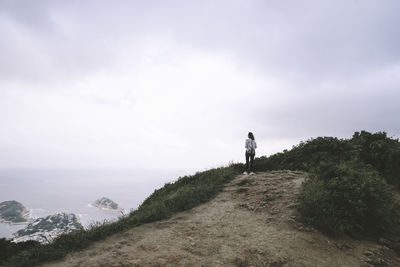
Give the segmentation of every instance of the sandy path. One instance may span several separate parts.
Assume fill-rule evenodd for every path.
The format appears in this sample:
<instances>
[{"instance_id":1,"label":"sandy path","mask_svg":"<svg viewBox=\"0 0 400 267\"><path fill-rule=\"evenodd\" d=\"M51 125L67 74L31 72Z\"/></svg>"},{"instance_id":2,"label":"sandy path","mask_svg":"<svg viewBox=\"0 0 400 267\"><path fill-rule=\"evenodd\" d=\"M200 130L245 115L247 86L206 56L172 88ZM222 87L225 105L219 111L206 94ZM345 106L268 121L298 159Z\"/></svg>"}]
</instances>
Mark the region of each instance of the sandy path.
<instances>
[{"instance_id":1,"label":"sandy path","mask_svg":"<svg viewBox=\"0 0 400 267\"><path fill-rule=\"evenodd\" d=\"M45 265L48 266L241 266L368 266L379 263L394 266L400 266L400 262L389 248L365 241L359 241L347 238L333 240L312 229L306 227L296 221L295 200L306 174L300 172L282 171L272 171L249 176L241 175L227 185L221 193L214 199L189 211L182 212L169 219L136 227L93 244L86 250L68 255L64 260Z\"/></svg>"}]
</instances>

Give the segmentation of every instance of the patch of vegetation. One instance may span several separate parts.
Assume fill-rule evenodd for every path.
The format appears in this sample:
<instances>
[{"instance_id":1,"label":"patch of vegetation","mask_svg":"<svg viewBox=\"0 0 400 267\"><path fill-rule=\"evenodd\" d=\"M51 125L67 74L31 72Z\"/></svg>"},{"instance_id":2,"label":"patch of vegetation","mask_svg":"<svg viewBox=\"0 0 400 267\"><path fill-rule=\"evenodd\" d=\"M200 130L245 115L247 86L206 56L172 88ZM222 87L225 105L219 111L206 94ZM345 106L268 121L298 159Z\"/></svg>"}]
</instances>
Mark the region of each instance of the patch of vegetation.
<instances>
[{"instance_id":1,"label":"patch of vegetation","mask_svg":"<svg viewBox=\"0 0 400 267\"><path fill-rule=\"evenodd\" d=\"M3 219L8 222L18 223L27 221L27 219L23 217L25 212L27 212L27 209L20 203L16 201L5 201L0 203L0 218Z\"/></svg>"},{"instance_id":2,"label":"patch of vegetation","mask_svg":"<svg viewBox=\"0 0 400 267\"><path fill-rule=\"evenodd\" d=\"M391 195L384 180L379 173L369 166L359 162L347 162L338 164L320 164L316 170L311 172L310 176L303 185L303 190L301 194L298 209L303 216L304 221L324 231L336 234L347 233L362 233L377 234L387 232L396 227L396 209Z\"/></svg>"},{"instance_id":3,"label":"patch of vegetation","mask_svg":"<svg viewBox=\"0 0 400 267\"><path fill-rule=\"evenodd\" d=\"M381 132L373 134L368 132L362 131L361 133L357 132L353 135L351 142L354 152L360 160L373 166L386 180L390 184L394 185L399 188L400 186L400 143L398 139L388 138L385 132Z\"/></svg>"},{"instance_id":4,"label":"patch of vegetation","mask_svg":"<svg viewBox=\"0 0 400 267\"><path fill-rule=\"evenodd\" d=\"M75 214L57 213L59 214L50 215L42 218L38 218L24 228L16 232L16 237L21 237L28 236L34 234L41 233L42 236L45 236L45 234L55 230L61 230L70 232L71 231L75 231L83 228L79 221L78 222L78 218Z\"/></svg>"},{"instance_id":5,"label":"patch of vegetation","mask_svg":"<svg viewBox=\"0 0 400 267\"><path fill-rule=\"evenodd\" d=\"M0 266L4 266L3 265L7 259L8 259L13 255L15 255L19 253L23 253L24 251L31 250L35 248L40 246L40 243L36 241L29 241L18 243L13 243L8 240L4 239L6 238L1 238L0 241ZM19 265L14 265L17 266Z\"/></svg>"},{"instance_id":6,"label":"patch of vegetation","mask_svg":"<svg viewBox=\"0 0 400 267\"><path fill-rule=\"evenodd\" d=\"M45 262L63 258L67 253L84 249L94 242L105 238L111 235L131 228L138 225L167 218L177 212L189 209L214 197L222 188L225 183L233 179L241 170L241 164L231 164L230 166L213 169L197 173L191 176L180 177L175 183L168 183L163 187L155 191L140 205L138 209L125 216L121 217L118 221L110 223L105 222L92 225L88 230L79 230L68 234L64 234L55 239L52 243L45 245L30 241L16 244L4 239L0 243L0 266L33 266Z\"/></svg>"},{"instance_id":7,"label":"patch of vegetation","mask_svg":"<svg viewBox=\"0 0 400 267\"><path fill-rule=\"evenodd\" d=\"M377 235L399 234L399 208L394 203L388 184L396 188L400 187L400 144L398 139L389 138L385 132L371 133L364 131L355 133L351 139L340 139L332 137L320 137L303 142L289 150L266 157L257 158L255 164L256 171L261 171L281 169L300 170L308 172L310 177L305 181L299 200L298 208L305 222L327 232L335 234L348 233L356 233Z\"/></svg>"}]
</instances>

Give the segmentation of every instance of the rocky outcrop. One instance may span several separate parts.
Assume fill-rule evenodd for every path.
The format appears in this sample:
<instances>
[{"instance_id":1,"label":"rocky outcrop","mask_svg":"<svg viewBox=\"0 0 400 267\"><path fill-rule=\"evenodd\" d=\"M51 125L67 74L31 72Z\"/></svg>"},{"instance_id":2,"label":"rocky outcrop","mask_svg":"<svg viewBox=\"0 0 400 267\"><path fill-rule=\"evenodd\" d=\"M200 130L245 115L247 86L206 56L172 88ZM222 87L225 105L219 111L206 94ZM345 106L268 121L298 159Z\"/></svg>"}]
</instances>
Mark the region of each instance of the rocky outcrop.
<instances>
[{"instance_id":1,"label":"rocky outcrop","mask_svg":"<svg viewBox=\"0 0 400 267\"><path fill-rule=\"evenodd\" d=\"M104 197L102 197L94 202L92 205L100 209L105 210L121 212L123 211L123 208L119 207L119 205L113 201L108 198Z\"/></svg>"},{"instance_id":2,"label":"rocky outcrop","mask_svg":"<svg viewBox=\"0 0 400 267\"><path fill-rule=\"evenodd\" d=\"M20 203L16 201L12 200L13 201L5 201L0 203L0 223L19 224L28 223L29 217L29 210L26 208Z\"/></svg>"},{"instance_id":3,"label":"rocky outcrop","mask_svg":"<svg viewBox=\"0 0 400 267\"><path fill-rule=\"evenodd\" d=\"M55 238L62 234L71 232L79 230L83 228L77 216L74 214L58 213L60 214L50 215L46 217L36 219L25 228L14 233L13 242L20 242L29 240L33 240L37 241L41 243L49 243Z\"/></svg>"}]
</instances>

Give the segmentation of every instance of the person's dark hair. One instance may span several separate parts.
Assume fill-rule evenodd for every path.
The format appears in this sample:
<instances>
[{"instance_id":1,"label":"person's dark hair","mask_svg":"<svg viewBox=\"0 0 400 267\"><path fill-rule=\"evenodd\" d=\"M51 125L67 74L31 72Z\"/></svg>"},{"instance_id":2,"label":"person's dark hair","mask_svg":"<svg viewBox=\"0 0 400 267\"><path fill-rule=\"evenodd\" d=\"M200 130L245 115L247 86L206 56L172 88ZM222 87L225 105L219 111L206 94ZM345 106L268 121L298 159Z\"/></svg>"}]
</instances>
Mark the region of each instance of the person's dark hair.
<instances>
[{"instance_id":1,"label":"person's dark hair","mask_svg":"<svg viewBox=\"0 0 400 267\"><path fill-rule=\"evenodd\" d=\"M251 140L255 140L254 136L252 132L249 132L248 134L248 138L253 139Z\"/></svg>"}]
</instances>

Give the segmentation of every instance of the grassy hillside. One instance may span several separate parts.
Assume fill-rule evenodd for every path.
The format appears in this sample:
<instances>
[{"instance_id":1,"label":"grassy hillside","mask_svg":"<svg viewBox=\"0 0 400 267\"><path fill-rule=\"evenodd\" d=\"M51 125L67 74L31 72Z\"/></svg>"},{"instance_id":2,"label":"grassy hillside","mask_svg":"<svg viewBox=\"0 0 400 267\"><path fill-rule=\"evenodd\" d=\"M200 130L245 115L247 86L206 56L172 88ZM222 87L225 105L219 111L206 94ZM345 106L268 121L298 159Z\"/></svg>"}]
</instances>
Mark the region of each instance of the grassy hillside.
<instances>
[{"instance_id":1,"label":"grassy hillside","mask_svg":"<svg viewBox=\"0 0 400 267\"><path fill-rule=\"evenodd\" d=\"M93 225L89 230L82 230L59 236L53 243L46 245L42 245L36 242L32 241L14 244L4 239L0 239L0 266L30 266L49 261L59 259L63 257L70 252L84 249L94 242L105 238L111 235L141 224L163 219L170 217L174 213L188 209L206 201L215 196L222 188L224 184L234 178L241 170L239 165L230 165L232 166L218 168L196 173L196 175L180 177L175 183L168 183L163 187L155 191L140 205L138 209L125 216L120 218L117 222Z\"/></svg>"},{"instance_id":2,"label":"grassy hillside","mask_svg":"<svg viewBox=\"0 0 400 267\"><path fill-rule=\"evenodd\" d=\"M398 140L390 138L383 132L373 134L364 131L355 133L351 139L340 139L332 137L321 137L302 142L290 150L275 154L269 157L263 156L256 159L255 165L256 171L276 170L280 169L301 170L309 172L309 178L305 181L297 206L305 222L325 232L337 234L347 233L351 234L356 233L364 235L381 236L398 235L399 211L393 200L391 191L400 186L400 144ZM30 266L43 262L61 258L70 252L84 249L93 242L141 224L167 218L177 212L189 209L212 198L221 190L225 183L231 180L244 169L243 164L233 164L227 167L214 169L179 178L176 182L166 184L163 188L156 190L142 203L138 209L114 223L96 225L89 229L61 236L50 245L42 245L32 242L24 244L12 244L4 239L0 241L0 261L9 266Z\"/></svg>"}]
</instances>

